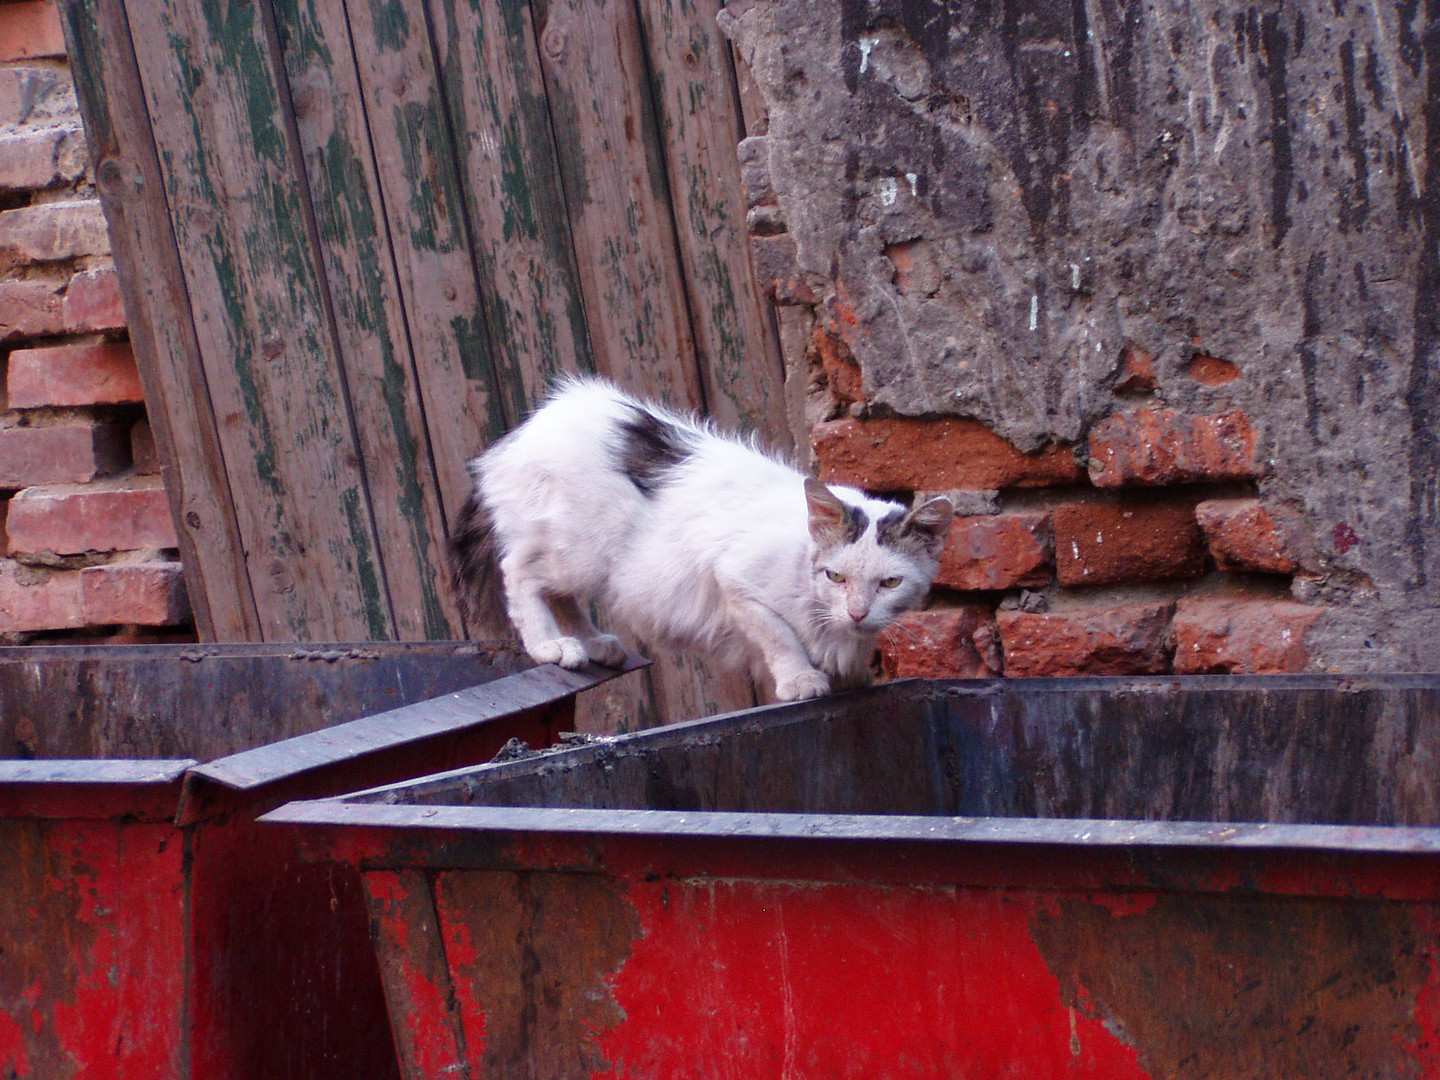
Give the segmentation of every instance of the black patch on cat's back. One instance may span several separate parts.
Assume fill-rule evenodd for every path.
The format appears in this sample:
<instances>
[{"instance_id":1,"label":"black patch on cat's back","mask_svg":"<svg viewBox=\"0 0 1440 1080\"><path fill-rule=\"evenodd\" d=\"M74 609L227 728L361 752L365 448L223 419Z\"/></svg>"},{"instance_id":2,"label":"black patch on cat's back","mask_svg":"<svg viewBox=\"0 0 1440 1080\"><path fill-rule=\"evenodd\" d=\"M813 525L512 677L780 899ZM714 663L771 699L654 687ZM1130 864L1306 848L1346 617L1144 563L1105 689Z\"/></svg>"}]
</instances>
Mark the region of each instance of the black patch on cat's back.
<instances>
[{"instance_id":1,"label":"black patch on cat's back","mask_svg":"<svg viewBox=\"0 0 1440 1080\"><path fill-rule=\"evenodd\" d=\"M690 433L638 406L629 406L630 415L619 423L619 467L643 495L650 496L676 468L683 464L694 451L694 440Z\"/></svg>"}]
</instances>

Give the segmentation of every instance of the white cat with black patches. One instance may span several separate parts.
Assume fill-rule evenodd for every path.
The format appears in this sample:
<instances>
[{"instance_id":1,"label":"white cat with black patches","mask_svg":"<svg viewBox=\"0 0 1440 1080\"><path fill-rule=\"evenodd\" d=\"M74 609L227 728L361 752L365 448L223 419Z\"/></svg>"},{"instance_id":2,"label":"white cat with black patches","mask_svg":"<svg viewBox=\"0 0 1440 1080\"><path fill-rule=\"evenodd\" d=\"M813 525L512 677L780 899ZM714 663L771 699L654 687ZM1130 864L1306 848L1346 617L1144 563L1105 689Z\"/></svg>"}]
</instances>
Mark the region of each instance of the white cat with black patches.
<instances>
[{"instance_id":1,"label":"white cat with black patches","mask_svg":"<svg viewBox=\"0 0 1440 1080\"><path fill-rule=\"evenodd\" d=\"M701 422L632 398L598 379L570 380L527 421L470 463L475 485L450 546L458 590L470 624L487 633L504 632L495 570L503 581L505 608L531 658L573 668L591 661L616 667L626 659L620 640L597 630L586 613L593 600L621 625L654 645L697 651L719 666L746 671L771 685L778 700L805 699L869 681L876 636L899 614L922 604L934 577L953 513L950 501L936 497L912 509L844 487L829 487Z\"/></svg>"}]
</instances>

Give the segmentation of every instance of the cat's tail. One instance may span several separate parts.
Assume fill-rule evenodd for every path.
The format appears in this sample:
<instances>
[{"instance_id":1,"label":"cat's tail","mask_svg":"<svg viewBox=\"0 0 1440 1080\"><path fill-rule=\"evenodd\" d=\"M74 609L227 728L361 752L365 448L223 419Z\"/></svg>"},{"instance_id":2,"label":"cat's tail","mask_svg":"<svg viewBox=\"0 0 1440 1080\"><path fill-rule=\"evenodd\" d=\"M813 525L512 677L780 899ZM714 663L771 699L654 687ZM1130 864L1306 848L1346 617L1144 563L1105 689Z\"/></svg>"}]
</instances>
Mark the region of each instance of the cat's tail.
<instances>
[{"instance_id":1,"label":"cat's tail","mask_svg":"<svg viewBox=\"0 0 1440 1080\"><path fill-rule=\"evenodd\" d=\"M472 489L463 506L448 545L448 551L453 584L462 614L473 637L484 639L501 639L515 636L506 613L496 538L489 512Z\"/></svg>"}]
</instances>

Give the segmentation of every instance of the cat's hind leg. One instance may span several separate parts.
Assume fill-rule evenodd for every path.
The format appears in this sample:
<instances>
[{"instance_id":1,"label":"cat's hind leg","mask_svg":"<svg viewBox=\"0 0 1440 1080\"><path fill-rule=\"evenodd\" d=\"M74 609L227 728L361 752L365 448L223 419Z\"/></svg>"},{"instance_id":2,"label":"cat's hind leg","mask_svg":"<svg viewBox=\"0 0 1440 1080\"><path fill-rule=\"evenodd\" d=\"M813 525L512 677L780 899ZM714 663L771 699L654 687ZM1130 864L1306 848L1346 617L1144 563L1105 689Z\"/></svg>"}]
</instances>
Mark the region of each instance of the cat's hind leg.
<instances>
[{"instance_id":1,"label":"cat's hind leg","mask_svg":"<svg viewBox=\"0 0 1440 1080\"><path fill-rule=\"evenodd\" d=\"M598 630L579 603L571 596L550 596L549 602L556 619L565 633L581 639L590 658L597 663L611 667L622 667L626 662L629 655L618 637Z\"/></svg>"},{"instance_id":2,"label":"cat's hind leg","mask_svg":"<svg viewBox=\"0 0 1440 1080\"><path fill-rule=\"evenodd\" d=\"M568 669L583 667L590 659L585 643L577 636L563 632L546 597L543 582L533 573L527 560L513 553L501 560L500 567L505 586L508 615L519 633L526 652L538 663L554 663Z\"/></svg>"}]
</instances>

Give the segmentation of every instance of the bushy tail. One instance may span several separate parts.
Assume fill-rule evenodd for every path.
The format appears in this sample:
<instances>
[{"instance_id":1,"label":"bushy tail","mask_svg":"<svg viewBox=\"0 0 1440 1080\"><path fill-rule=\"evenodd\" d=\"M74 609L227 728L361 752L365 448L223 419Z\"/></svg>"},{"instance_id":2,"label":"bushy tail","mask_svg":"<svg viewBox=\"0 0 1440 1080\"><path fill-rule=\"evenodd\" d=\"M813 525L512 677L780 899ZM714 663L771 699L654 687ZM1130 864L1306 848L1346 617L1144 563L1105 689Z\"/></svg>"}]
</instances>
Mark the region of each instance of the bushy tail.
<instances>
[{"instance_id":1,"label":"bushy tail","mask_svg":"<svg viewBox=\"0 0 1440 1080\"><path fill-rule=\"evenodd\" d=\"M489 514L473 490L467 498L449 542L448 551L453 583L462 614L473 637L481 639L502 639L514 636L506 612L496 539Z\"/></svg>"}]
</instances>

